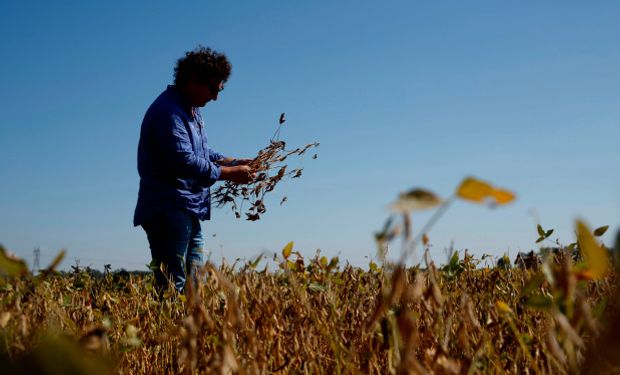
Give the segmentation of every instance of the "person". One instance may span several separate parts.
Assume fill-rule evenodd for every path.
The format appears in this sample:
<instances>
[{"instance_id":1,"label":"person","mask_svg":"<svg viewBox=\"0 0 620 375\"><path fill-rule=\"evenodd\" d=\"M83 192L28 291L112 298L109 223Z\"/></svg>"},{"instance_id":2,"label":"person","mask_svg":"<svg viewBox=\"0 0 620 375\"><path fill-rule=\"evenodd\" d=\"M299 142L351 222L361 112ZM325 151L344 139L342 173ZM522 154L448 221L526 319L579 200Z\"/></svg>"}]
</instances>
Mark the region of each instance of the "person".
<instances>
[{"instance_id":1,"label":"person","mask_svg":"<svg viewBox=\"0 0 620 375\"><path fill-rule=\"evenodd\" d=\"M255 178L255 173L248 165L251 159L237 159L225 156L209 147L205 123L199 109L211 101L216 101L231 73L231 66L225 54L200 46L178 59L174 72L174 84L167 87L148 108L142 122L138 150L137 165L140 178L139 193L134 215L134 226L142 226L148 239L152 258L151 267L155 275L156 287L161 291L167 287L169 280L179 292L183 292L187 280L203 262L203 239L200 221L210 220L210 188L217 180L227 180L244 185Z\"/></svg>"}]
</instances>

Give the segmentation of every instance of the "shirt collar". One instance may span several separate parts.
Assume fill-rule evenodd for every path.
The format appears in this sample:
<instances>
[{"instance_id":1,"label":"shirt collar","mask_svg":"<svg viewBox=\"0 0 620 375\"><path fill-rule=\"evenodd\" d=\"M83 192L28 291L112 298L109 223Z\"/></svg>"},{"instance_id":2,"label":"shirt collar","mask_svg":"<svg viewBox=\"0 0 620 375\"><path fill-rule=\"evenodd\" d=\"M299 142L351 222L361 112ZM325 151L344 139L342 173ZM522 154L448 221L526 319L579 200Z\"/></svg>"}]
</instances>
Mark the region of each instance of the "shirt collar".
<instances>
[{"instance_id":1,"label":"shirt collar","mask_svg":"<svg viewBox=\"0 0 620 375\"><path fill-rule=\"evenodd\" d=\"M170 93L173 98L184 111L189 118L190 119L199 122L198 108L191 105L181 94L175 85L168 85L166 91Z\"/></svg>"}]
</instances>

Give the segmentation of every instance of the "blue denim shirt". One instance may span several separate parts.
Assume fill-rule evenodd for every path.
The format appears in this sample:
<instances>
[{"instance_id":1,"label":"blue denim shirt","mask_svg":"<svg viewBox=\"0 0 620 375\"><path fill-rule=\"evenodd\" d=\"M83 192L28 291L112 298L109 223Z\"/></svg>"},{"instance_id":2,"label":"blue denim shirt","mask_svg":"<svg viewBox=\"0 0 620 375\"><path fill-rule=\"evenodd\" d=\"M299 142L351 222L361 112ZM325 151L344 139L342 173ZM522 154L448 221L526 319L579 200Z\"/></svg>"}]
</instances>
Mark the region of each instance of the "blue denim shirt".
<instances>
[{"instance_id":1,"label":"blue denim shirt","mask_svg":"<svg viewBox=\"0 0 620 375\"><path fill-rule=\"evenodd\" d=\"M201 221L210 219L210 188L220 177L220 167L213 163L225 156L213 150L207 144L207 135L199 110L188 106L174 86L169 86L149 107L142 122L138 151L138 170L140 177L140 185L138 199L134 215L134 226L138 226L160 212L178 210L185 210L195 214Z\"/></svg>"}]
</instances>

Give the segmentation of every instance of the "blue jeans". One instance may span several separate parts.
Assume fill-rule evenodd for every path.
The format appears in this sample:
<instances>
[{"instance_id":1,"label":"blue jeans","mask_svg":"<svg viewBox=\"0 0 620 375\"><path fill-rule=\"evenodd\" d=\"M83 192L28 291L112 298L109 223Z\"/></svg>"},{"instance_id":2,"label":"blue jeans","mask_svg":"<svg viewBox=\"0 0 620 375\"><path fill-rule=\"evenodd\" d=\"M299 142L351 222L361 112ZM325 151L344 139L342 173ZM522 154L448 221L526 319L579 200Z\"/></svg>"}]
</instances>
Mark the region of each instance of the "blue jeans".
<instances>
[{"instance_id":1,"label":"blue jeans","mask_svg":"<svg viewBox=\"0 0 620 375\"><path fill-rule=\"evenodd\" d=\"M186 211L178 210L159 214L142 224L148 239L151 251L153 269L158 290L166 289L169 280L171 280L176 289L181 293L184 289L187 277L195 277L196 268L203 266L203 250L204 242L201 229L200 222L196 216Z\"/></svg>"}]
</instances>

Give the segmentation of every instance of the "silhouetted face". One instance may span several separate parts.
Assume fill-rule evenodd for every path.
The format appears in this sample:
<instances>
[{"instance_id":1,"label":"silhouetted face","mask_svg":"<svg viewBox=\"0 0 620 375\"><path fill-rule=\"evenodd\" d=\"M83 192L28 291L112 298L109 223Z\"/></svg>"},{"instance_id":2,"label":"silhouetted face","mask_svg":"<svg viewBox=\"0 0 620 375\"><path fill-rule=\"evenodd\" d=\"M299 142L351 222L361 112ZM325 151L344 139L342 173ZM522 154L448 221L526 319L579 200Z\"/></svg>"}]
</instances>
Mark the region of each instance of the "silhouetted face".
<instances>
[{"instance_id":1,"label":"silhouetted face","mask_svg":"<svg viewBox=\"0 0 620 375\"><path fill-rule=\"evenodd\" d=\"M216 101L219 93L224 87L222 80L216 83L210 83L206 84L193 79L188 82L186 86L183 90L185 95L190 102L193 107L203 107L210 101Z\"/></svg>"}]
</instances>

